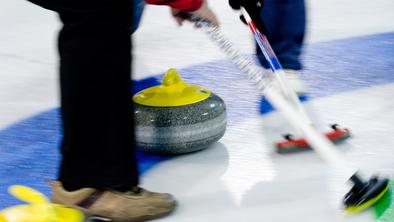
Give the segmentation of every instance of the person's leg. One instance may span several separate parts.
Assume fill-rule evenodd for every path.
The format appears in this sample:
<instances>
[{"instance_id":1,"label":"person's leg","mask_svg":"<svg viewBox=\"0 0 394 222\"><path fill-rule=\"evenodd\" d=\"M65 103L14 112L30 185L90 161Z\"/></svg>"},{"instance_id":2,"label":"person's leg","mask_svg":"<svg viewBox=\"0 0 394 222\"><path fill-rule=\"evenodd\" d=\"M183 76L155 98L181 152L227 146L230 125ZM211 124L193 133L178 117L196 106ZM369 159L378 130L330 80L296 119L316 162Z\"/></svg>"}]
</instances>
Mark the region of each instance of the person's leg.
<instances>
[{"instance_id":1,"label":"person's leg","mask_svg":"<svg viewBox=\"0 0 394 222\"><path fill-rule=\"evenodd\" d=\"M62 160L59 172L59 181L51 181L52 202L82 209L89 215L107 218L113 221L138 221L157 218L167 215L174 210L176 202L170 194L151 192L138 187L138 171L134 151L134 126L130 77L131 69L131 44L132 0L30 0L46 8L59 12L63 27L59 35L61 102L61 111L63 123Z\"/></svg>"},{"instance_id":2,"label":"person's leg","mask_svg":"<svg viewBox=\"0 0 394 222\"><path fill-rule=\"evenodd\" d=\"M288 69L298 70L302 69L302 65L300 59L301 50L304 38L306 18L305 11L305 5L304 0L266 0L261 15L266 25L267 29L266 36L283 67L283 68ZM268 68L268 65L260 49L257 46L257 53L259 60L264 67Z\"/></svg>"},{"instance_id":3,"label":"person's leg","mask_svg":"<svg viewBox=\"0 0 394 222\"><path fill-rule=\"evenodd\" d=\"M90 5L75 3L75 7L62 8L58 10L63 26L59 36L61 99L61 111L63 122L62 160L59 175L59 179L68 190L74 190L86 187L101 188L122 188L136 186L138 182L138 172L133 148L134 144L134 131L133 114L131 104L131 83L130 79L131 67L131 35L132 5L130 0L106 1L101 0L97 1L88 1Z\"/></svg>"},{"instance_id":4,"label":"person's leg","mask_svg":"<svg viewBox=\"0 0 394 222\"><path fill-rule=\"evenodd\" d=\"M75 0L28 0L36 4L59 13L63 26L59 34L60 76L61 100L61 111L63 123L62 159L59 173L59 179L68 190L74 190L85 187L102 188L117 188L121 189L130 188L138 184L138 171L133 148L134 144L134 126L131 96L131 83L130 79L131 67L131 30L134 4L132 0L87 0L83 1Z\"/></svg>"}]
</instances>

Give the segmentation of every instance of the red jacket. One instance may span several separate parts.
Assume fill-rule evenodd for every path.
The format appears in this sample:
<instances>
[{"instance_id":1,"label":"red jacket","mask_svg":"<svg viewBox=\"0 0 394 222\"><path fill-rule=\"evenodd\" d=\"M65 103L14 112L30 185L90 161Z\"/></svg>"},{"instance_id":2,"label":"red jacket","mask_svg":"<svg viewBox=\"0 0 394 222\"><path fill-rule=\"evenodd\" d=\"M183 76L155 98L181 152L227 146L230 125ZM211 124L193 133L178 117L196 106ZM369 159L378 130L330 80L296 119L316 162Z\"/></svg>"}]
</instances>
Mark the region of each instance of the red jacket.
<instances>
[{"instance_id":1,"label":"red jacket","mask_svg":"<svg viewBox=\"0 0 394 222\"><path fill-rule=\"evenodd\" d=\"M190 12L195 11L200 8L203 2L203 0L145 0L145 2L149 4L162 5L167 5L173 8L175 8L186 12Z\"/></svg>"}]
</instances>

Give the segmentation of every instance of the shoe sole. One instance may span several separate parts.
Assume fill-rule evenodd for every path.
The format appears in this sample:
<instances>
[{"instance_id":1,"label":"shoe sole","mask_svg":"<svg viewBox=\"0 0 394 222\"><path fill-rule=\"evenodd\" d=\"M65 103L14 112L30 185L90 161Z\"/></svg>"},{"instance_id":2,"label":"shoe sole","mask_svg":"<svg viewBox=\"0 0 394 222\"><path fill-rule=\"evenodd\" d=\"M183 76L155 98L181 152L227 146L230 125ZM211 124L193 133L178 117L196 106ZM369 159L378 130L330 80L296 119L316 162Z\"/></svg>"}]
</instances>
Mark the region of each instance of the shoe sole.
<instances>
[{"instance_id":1,"label":"shoe sole","mask_svg":"<svg viewBox=\"0 0 394 222\"><path fill-rule=\"evenodd\" d=\"M135 218L131 219L121 220L113 220L113 219L97 215L92 214L88 209L73 205L71 206L66 206L69 207L74 208L83 212L85 216L85 221L83 222L140 222L152 220L162 218L171 214L174 212L177 206L177 202L175 200L173 208L170 211L159 214L157 214L154 216L150 216L148 215Z\"/></svg>"}]
</instances>

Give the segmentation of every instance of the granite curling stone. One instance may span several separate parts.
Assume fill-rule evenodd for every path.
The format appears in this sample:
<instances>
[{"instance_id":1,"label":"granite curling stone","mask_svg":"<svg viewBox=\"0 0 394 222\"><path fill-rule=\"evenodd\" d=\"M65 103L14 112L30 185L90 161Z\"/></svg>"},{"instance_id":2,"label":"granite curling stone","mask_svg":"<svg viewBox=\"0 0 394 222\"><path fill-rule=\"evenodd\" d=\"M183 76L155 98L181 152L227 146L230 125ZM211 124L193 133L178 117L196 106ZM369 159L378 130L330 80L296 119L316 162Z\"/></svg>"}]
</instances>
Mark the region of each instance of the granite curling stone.
<instances>
[{"instance_id":1,"label":"granite curling stone","mask_svg":"<svg viewBox=\"0 0 394 222\"><path fill-rule=\"evenodd\" d=\"M152 87L139 92L133 97L135 109L136 139L138 149L146 152L171 155L188 153L204 149L221 138L225 133L227 121L226 112L226 108L223 100L218 96L206 89L201 87L185 83L175 69L169 69L163 79L162 85Z\"/></svg>"}]
</instances>

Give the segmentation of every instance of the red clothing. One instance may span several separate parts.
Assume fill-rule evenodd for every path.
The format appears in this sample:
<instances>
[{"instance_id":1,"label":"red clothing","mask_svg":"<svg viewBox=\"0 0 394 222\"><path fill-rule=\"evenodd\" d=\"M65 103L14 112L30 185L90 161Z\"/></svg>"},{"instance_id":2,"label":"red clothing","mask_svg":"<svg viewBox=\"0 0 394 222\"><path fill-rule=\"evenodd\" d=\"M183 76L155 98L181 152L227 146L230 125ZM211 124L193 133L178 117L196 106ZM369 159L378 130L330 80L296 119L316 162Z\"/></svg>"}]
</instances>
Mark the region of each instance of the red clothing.
<instances>
[{"instance_id":1,"label":"red clothing","mask_svg":"<svg viewBox=\"0 0 394 222\"><path fill-rule=\"evenodd\" d=\"M203 0L145 0L145 2L149 4L162 5L167 5L173 8L175 8L186 12L190 12L198 10L201 6L203 2Z\"/></svg>"}]
</instances>

